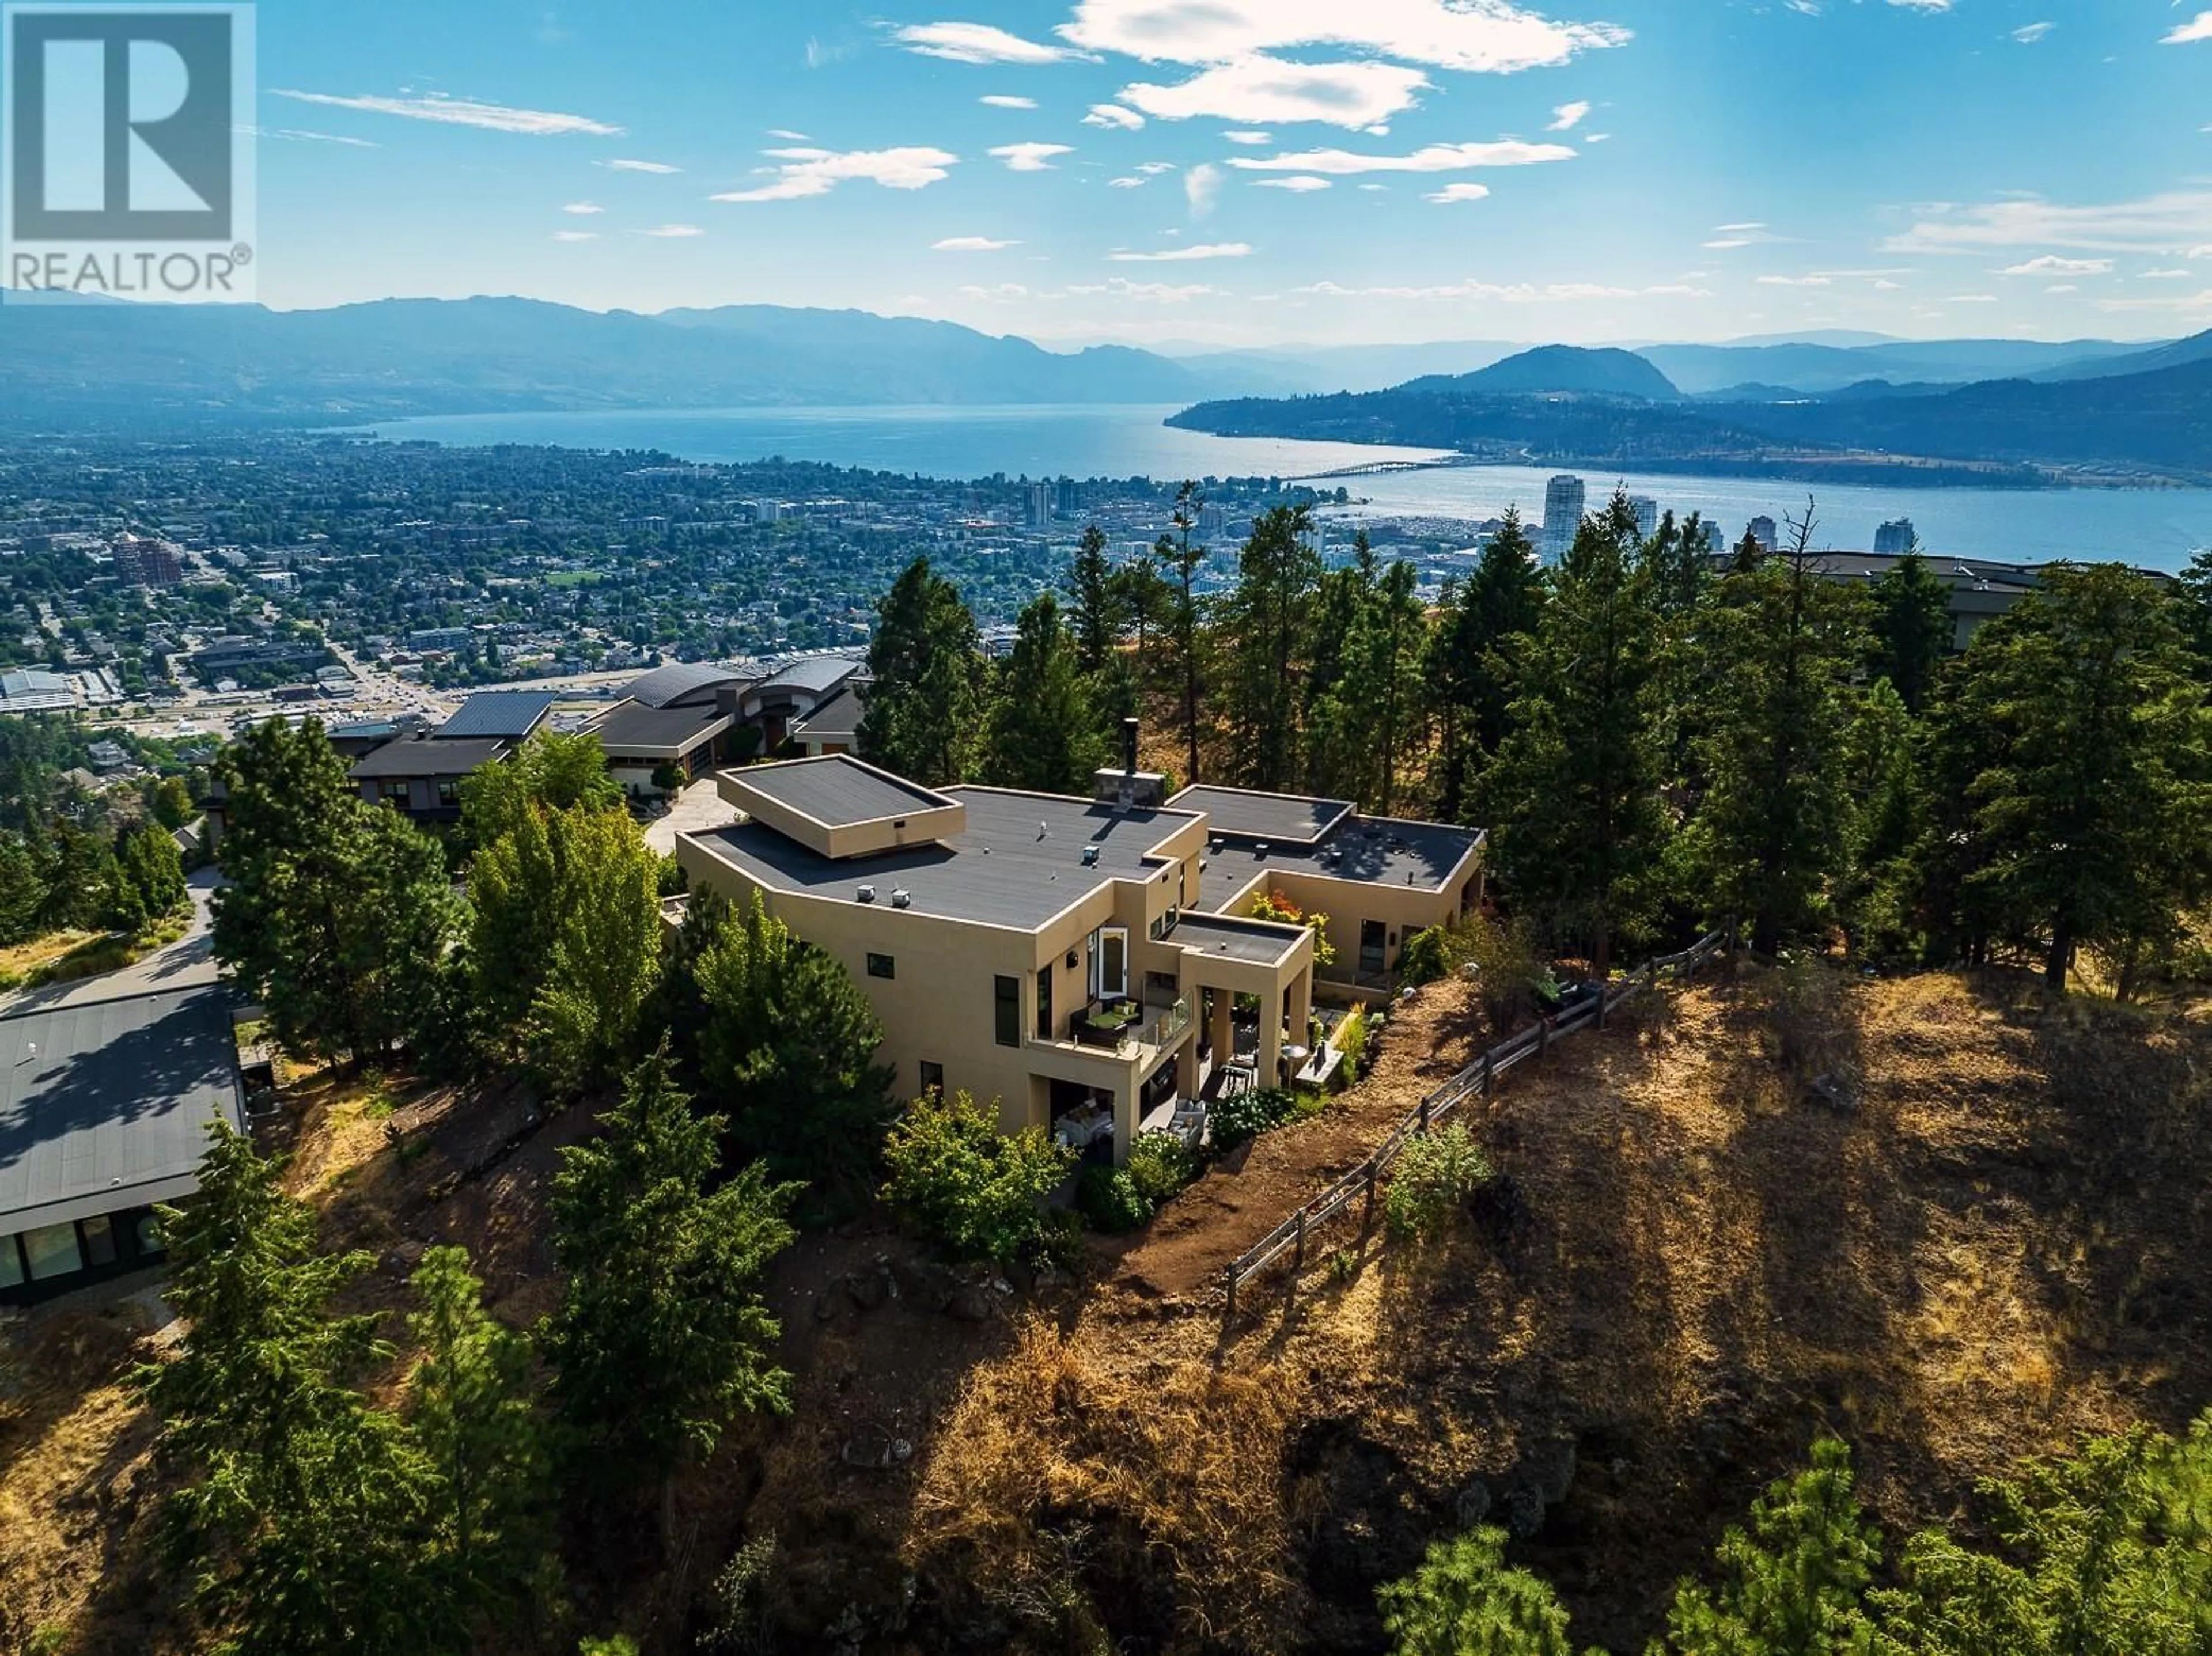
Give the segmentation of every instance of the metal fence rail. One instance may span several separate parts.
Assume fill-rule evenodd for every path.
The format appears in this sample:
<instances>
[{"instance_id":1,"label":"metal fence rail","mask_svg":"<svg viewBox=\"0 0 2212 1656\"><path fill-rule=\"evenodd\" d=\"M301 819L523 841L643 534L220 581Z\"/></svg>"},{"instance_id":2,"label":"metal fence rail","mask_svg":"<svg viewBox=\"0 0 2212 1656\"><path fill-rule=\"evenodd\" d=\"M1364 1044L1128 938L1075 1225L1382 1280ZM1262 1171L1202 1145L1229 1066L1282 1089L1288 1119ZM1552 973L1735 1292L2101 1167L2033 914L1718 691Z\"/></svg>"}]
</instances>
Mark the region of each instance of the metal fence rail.
<instances>
[{"instance_id":1,"label":"metal fence rail","mask_svg":"<svg viewBox=\"0 0 2212 1656\"><path fill-rule=\"evenodd\" d=\"M1498 1079L1520 1064L1542 1055L1562 1036L1591 1026L1601 1027L1612 1010L1665 975L1679 980L1700 968L1723 944L1724 934L1717 931L1678 954L1655 958L1577 1007L1545 1019L1494 1046L1431 1094L1393 1128L1364 1164L1343 1176L1291 1215L1226 1269L1227 1315L1233 1319L1239 1286L1247 1279L1290 1253L1293 1275L1304 1267L1310 1235L1361 1200L1363 1233L1370 1222L1377 1184L1412 1138L1427 1132L1471 1097L1492 1097Z\"/></svg>"}]
</instances>

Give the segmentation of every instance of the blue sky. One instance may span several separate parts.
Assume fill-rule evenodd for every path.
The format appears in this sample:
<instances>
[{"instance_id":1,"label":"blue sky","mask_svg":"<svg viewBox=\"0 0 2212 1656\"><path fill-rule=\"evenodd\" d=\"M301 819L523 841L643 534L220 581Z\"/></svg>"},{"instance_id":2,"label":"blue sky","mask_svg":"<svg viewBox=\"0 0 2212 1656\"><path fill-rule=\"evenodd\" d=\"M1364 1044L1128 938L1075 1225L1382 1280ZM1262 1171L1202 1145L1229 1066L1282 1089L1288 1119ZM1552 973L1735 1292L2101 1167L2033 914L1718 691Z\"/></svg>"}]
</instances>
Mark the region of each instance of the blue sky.
<instances>
[{"instance_id":1,"label":"blue sky","mask_svg":"<svg viewBox=\"0 0 2212 1656\"><path fill-rule=\"evenodd\" d=\"M1691 340L1838 327L1916 336L2151 337L2212 328L2212 13L2191 0L1561 0L1538 11L1501 0L653 0L653 3L267 0L258 9L262 299L286 307L403 294L520 294L604 309L769 301L934 316L1052 341L1256 344L1449 339Z\"/></svg>"}]
</instances>

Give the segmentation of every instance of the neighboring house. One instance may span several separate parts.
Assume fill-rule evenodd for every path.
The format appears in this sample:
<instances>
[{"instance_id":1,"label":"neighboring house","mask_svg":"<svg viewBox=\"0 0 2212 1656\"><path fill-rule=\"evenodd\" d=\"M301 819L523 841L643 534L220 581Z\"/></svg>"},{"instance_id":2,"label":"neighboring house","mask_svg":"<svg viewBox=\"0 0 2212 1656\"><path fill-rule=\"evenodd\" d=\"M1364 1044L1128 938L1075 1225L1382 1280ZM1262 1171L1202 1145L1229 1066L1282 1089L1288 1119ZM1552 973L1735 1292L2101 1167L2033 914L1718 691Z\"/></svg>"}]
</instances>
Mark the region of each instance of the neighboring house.
<instances>
[{"instance_id":1,"label":"neighboring house","mask_svg":"<svg viewBox=\"0 0 2212 1656\"><path fill-rule=\"evenodd\" d=\"M729 670L701 664L673 664L653 670L628 685L621 699L585 727L600 739L611 775L633 797L655 797L664 792L653 779L665 766L676 765L690 778L731 756L730 737L738 724L739 702L754 681Z\"/></svg>"},{"instance_id":2,"label":"neighboring house","mask_svg":"<svg viewBox=\"0 0 2212 1656\"><path fill-rule=\"evenodd\" d=\"M428 732L403 736L370 749L348 772L366 800L392 805L422 824L458 822L461 812L460 782L478 766L507 759L545 722L557 697L554 693L538 691L490 691L471 695L447 721Z\"/></svg>"},{"instance_id":3,"label":"neighboring house","mask_svg":"<svg viewBox=\"0 0 2212 1656\"><path fill-rule=\"evenodd\" d=\"M872 680L863 674L855 676L791 727L789 739L810 758L858 752L858 730L865 711L864 695Z\"/></svg>"},{"instance_id":4,"label":"neighboring house","mask_svg":"<svg viewBox=\"0 0 2212 1656\"><path fill-rule=\"evenodd\" d=\"M195 1192L210 1122L243 1127L243 1101L228 990L210 985L0 1016L0 1304L29 1302L157 1261L165 1256L152 1205L175 1202Z\"/></svg>"},{"instance_id":5,"label":"neighboring house","mask_svg":"<svg viewBox=\"0 0 2212 1656\"><path fill-rule=\"evenodd\" d=\"M952 1088L997 1103L1006 1131L1035 1125L1120 1160L1145 1126L1194 1131L1211 1097L1285 1078L1303 1068L1316 978L1311 932L1234 913L1263 883L1319 895L1315 906L1352 917L1358 931L1382 923L1385 967L1407 929L1454 919L1480 895L1480 833L1411 824L1364 825L1340 805L1198 789L1195 807L1163 802L1162 779L1131 769L1100 771L1093 799L964 786L932 792L843 755L723 772L717 786L743 819L732 828L678 836L678 855L691 884L749 903L755 895L795 933L837 958L871 1000L885 1032L878 1059L894 1067L900 1094ZM1306 836L1231 844L1206 806L1230 808L1239 828L1285 827L1301 802Z\"/></svg>"},{"instance_id":6,"label":"neighboring house","mask_svg":"<svg viewBox=\"0 0 2212 1656\"><path fill-rule=\"evenodd\" d=\"M758 726L763 731L762 752L774 753L791 734L793 725L812 714L865 670L865 662L847 656L827 655L800 658L776 673L750 686L740 700L738 710L742 722Z\"/></svg>"},{"instance_id":7,"label":"neighboring house","mask_svg":"<svg viewBox=\"0 0 2212 1656\"><path fill-rule=\"evenodd\" d=\"M2009 610L2022 598L2042 586L2042 566L1923 553L1923 562L1948 590L1948 612L1953 626L1952 651L1964 652L1983 626ZM1871 584L1893 569L1900 560L1891 554L1827 551L1812 555L1819 573L1829 579L1856 584ZM2134 572L2161 585L2172 579L2169 573L2141 568ZM1715 561L1724 567L1733 553L1718 556Z\"/></svg>"}]
</instances>

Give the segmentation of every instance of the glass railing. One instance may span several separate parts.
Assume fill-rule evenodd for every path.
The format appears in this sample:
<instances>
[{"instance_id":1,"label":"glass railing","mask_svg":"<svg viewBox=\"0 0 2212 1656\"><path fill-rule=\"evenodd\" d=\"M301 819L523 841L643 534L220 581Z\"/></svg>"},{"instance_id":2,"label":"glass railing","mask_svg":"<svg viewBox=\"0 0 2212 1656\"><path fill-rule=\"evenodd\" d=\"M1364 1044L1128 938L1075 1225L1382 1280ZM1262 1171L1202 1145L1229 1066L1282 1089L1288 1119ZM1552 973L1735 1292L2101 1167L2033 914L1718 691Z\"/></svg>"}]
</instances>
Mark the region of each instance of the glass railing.
<instances>
[{"instance_id":1,"label":"glass railing","mask_svg":"<svg viewBox=\"0 0 2212 1656\"><path fill-rule=\"evenodd\" d=\"M1177 1000L1146 1032L1144 1044L1155 1047L1164 1048L1174 1043L1189 1028L1192 1020L1192 1007L1188 997Z\"/></svg>"}]
</instances>

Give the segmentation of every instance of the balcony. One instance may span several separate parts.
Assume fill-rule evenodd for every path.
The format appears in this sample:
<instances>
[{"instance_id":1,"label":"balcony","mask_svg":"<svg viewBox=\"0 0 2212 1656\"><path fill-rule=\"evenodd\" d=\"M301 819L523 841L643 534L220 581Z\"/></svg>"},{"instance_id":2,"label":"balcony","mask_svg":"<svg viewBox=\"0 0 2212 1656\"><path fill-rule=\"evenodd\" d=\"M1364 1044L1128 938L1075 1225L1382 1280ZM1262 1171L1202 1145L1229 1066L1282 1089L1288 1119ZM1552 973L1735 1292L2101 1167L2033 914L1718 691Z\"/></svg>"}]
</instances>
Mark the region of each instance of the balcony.
<instances>
[{"instance_id":1,"label":"balcony","mask_svg":"<svg viewBox=\"0 0 2212 1656\"><path fill-rule=\"evenodd\" d=\"M1130 1001L1096 1004L1070 1019L1071 1040L1045 1040L1039 1044L1064 1048L1071 1046L1130 1060L1170 1050L1189 1031L1193 1020L1192 1004L1187 996L1166 1008L1149 1008Z\"/></svg>"}]
</instances>

